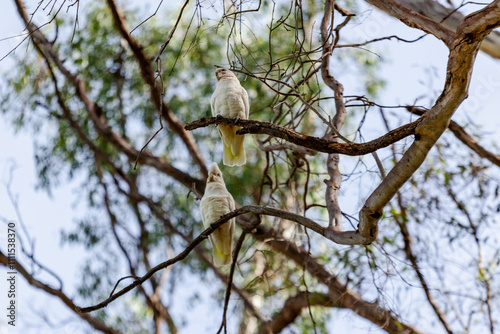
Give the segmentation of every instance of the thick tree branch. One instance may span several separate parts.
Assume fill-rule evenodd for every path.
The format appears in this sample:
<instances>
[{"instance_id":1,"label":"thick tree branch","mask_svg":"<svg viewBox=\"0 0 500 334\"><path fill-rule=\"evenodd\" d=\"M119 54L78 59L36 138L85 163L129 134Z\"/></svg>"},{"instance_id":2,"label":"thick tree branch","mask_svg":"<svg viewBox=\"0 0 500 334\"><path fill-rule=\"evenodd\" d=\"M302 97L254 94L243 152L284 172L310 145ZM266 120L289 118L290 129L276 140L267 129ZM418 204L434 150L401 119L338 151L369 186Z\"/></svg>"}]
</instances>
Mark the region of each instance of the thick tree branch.
<instances>
[{"instance_id":1,"label":"thick tree branch","mask_svg":"<svg viewBox=\"0 0 500 334\"><path fill-rule=\"evenodd\" d=\"M439 22L452 31L455 32L458 26L465 16L456 9L443 6L442 4L434 0L395 0L406 7L435 21ZM486 36L480 46L481 51L496 59L500 59L500 32L496 31L492 31L490 35Z\"/></svg>"},{"instance_id":2,"label":"thick tree branch","mask_svg":"<svg viewBox=\"0 0 500 334\"><path fill-rule=\"evenodd\" d=\"M336 153L354 156L367 154L388 146L408 136L413 135L421 119L415 121L397 128L374 140L364 143L341 143L333 142L329 140L305 135L284 127L271 123L252 120L234 119L228 119L221 117L213 117L205 118L205 117L185 125L186 130L192 130L214 124L229 124L238 125L242 127L238 134L265 134L284 139L291 143L317 151L327 153Z\"/></svg>"},{"instance_id":3,"label":"thick tree branch","mask_svg":"<svg viewBox=\"0 0 500 334\"><path fill-rule=\"evenodd\" d=\"M115 334L119 334L122 333L108 326L100 320L87 314L84 314L76 312L77 308L72 299L69 298L62 290L54 288L38 280L23 267L20 263L16 261L15 267L18 272L26 279L29 284L37 288L41 289L51 295L55 296L60 300L68 307L77 314L81 318L87 322L95 329L100 331L104 333ZM9 264L8 258L0 251L0 265L4 266L8 266Z\"/></svg>"},{"instance_id":4,"label":"thick tree branch","mask_svg":"<svg viewBox=\"0 0 500 334\"><path fill-rule=\"evenodd\" d=\"M440 23L418 13L408 8L393 0L365 0L367 2L401 21L409 27L416 28L433 35L444 42L446 46L450 47L453 37L453 32Z\"/></svg>"},{"instance_id":5,"label":"thick tree branch","mask_svg":"<svg viewBox=\"0 0 500 334\"><path fill-rule=\"evenodd\" d=\"M378 233L377 221L382 217L383 209L401 187L415 172L425 159L429 151L433 147L448 125L452 116L462 101L466 98L475 58L482 40L489 32L500 24L500 0L496 0L485 8L468 16L460 25L450 45L450 53L448 61L446 81L443 91L432 108L424 114L415 131L415 141L401 159L368 198L359 215L359 234L365 238L375 240Z\"/></svg>"}]
</instances>

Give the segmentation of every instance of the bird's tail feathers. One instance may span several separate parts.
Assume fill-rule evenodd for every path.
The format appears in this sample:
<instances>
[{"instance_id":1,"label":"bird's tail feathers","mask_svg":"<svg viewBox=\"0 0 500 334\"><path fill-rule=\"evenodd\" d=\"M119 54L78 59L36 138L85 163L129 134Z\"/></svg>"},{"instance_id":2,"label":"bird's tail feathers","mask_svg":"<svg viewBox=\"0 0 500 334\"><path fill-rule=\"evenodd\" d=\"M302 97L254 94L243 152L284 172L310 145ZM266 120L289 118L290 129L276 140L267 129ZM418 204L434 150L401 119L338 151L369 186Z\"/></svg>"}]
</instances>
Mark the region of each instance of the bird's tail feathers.
<instances>
[{"instance_id":1,"label":"bird's tail feathers","mask_svg":"<svg viewBox=\"0 0 500 334\"><path fill-rule=\"evenodd\" d=\"M232 260L232 256L230 251L228 254L220 252L215 248L214 247L213 256L214 264L217 266L222 266L231 264Z\"/></svg>"},{"instance_id":2,"label":"bird's tail feathers","mask_svg":"<svg viewBox=\"0 0 500 334\"><path fill-rule=\"evenodd\" d=\"M223 158L223 164L227 166L241 166L245 164L246 162L246 157L245 150L243 145L243 141L241 141L241 147L239 153L238 151L238 155L234 155L232 150L231 147L224 145Z\"/></svg>"},{"instance_id":3,"label":"bird's tail feathers","mask_svg":"<svg viewBox=\"0 0 500 334\"><path fill-rule=\"evenodd\" d=\"M236 132L242 127L237 126L219 125L219 130L224 145L223 156L223 164L227 166L243 166L246 162L246 154L244 144L245 135L237 135Z\"/></svg>"},{"instance_id":4,"label":"bird's tail feathers","mask_svg":"<svg viewBox=\"0 0 500 334\"><path fill-rule=\"evenodd\" d=\"M212 233L209 237L212 244L213 250L213 254L214 264L217 266L222 266L231 264L232 258L232 241L234 229L234 222L229 222L225 225L220 227Z\"/></svg>"}]
</instances>

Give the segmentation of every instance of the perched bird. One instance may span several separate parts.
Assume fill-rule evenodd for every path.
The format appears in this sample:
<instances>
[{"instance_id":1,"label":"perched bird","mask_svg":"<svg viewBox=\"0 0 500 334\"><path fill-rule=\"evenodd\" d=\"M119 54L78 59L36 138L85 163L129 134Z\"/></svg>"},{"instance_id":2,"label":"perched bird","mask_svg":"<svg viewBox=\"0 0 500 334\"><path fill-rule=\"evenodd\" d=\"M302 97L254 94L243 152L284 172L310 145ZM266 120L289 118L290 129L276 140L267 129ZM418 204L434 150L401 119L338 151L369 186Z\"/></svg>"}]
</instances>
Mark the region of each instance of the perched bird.
<instances>
[{"instance_id":1,"label":"perched bird","mask_svg":"<svg viewBox=\"0 0 500 334\"><path fill-rule=\"evenodd\" d=\"M211 111L213 116L219 115L228 118L248 119L249 113L249 100L247 92L241 85L237 77L229 70L222 68L218 68L215 73L217 80L216 88L211 98ZM236 132L242 127L231 125L219 124L218 129L224 146L223 155L223 164L227 166L243 166L246 162L246 155L244 145L244 135L237 135Z\"/></svg>"},{"instance_id":2,"label":"perched bird","mask_svg":"<svg viewBox=\"0 0 500 334\"><path fill-rule=\"evenodd\" d=\"M200 209L204 227L208 228L212 223L217 221L223 215L235 210L235 204L232 195L227 191L222 174L216 162L210 166L205 192L201 200ZM209 238L213 247L213 256L215 265L219 266L231 264L232 255L232 241L235 222L234 218L221 226L210 235Z\"/></svg>"}]
</instances>

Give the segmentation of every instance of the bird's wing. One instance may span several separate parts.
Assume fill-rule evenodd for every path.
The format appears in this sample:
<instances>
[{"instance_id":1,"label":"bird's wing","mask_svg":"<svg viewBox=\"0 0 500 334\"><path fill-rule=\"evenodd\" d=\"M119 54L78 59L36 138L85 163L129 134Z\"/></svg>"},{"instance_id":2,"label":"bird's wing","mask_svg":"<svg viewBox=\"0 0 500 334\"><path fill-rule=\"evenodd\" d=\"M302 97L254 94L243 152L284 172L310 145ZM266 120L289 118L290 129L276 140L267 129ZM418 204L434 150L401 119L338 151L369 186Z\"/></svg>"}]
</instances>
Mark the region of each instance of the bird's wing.
<instances>
[{"instance_id":1,"label":"bird's wing","mask_svg":"<svg viewBox=\"0 0 500 334\"><path fill-rule=\"evenodd\" d=\"M249 110L250 108L249 103L249 99L247 91L242 87L241 87L243 103L244 103L245 111L245 119L248 119L249 117Z\"/></svg>"},{"instance_id":2,"label":"bird's wing","mask_svg":"<svg viewBox=\"0 0 500 334\"><path fill-rule=\"evenodd\" d=\"M235 205L234 200L232 196L229 192L227 192L227 196L228 206L230 211L234 211L235 209Z\"/></svg>"},{"instance_id":3,"label":"bird's wing","mask_svg":"<svg viewBox=\"0 0 500 334\"><path fill-rule=\"evenodd\" d=\"M235 218L232 218L232 219L228 221L229 233L229 244L231 245L230 249L232 249L232 245L234 232L235 224ZM234 211L235 209L235 203L233 198L231 194L228 191L228 195L227 198L230 211Z\"/></svg>"},{"instance_id":4,"label":"bird's wing","mask_svg":"<svg viewBox=\"0 0 500 334\"><path fill-rule=\"evenodd\" d=\"M210 101L211 109L212 116L216 116L217 112L216 111L216 92L215 90L211 97L211 103Z\"/></svg>"},{"instance_id":5,"label":"bird's wing","mask_svg":"<svg viewBox=\"0 0 500 334\"><path fill-rule=\"evenodd\" d=\"M200 211L203 224L206 229L210 224L209 222L208 224L208 211L207 204L210 204L208 203L206 198L202 198L201 202L200 203Z\"/></svg>"}]
</instances>

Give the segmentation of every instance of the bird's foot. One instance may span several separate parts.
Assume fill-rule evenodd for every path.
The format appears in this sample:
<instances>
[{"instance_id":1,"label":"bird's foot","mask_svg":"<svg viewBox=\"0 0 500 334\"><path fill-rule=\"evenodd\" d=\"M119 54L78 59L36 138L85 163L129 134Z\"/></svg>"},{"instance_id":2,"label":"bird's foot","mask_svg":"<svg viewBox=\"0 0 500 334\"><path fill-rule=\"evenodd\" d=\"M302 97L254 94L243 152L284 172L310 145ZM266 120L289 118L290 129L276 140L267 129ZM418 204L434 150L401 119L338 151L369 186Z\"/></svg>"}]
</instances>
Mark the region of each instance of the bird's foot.
<instances>
[{"instance_id":1,"label":"bird's foot","mask_svg":"<svg viewBox=\"0 0 500 334\"><path fill-rule=\"evenodd\" d=\"M236 124L240 119L240 117L236 116L238 117L233 118L233 123Z\"/></svg>"}]
</instances>

